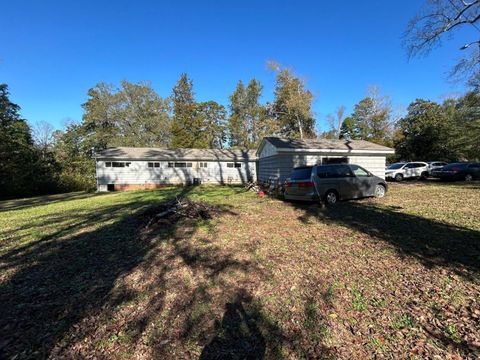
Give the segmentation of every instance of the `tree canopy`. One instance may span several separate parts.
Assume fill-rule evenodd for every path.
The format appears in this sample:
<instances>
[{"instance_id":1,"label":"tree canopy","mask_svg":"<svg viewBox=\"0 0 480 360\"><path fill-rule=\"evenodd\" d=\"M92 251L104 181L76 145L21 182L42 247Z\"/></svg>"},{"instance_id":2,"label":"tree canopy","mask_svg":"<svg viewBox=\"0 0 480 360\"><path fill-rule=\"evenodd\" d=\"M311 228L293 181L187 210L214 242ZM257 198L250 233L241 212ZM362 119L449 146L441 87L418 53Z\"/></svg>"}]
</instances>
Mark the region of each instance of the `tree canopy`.
<instances>
[{"instance_id":1,"label":"tree canopy","mask_svg":"<svg viewBox=\"0 0 480 360\"><path fill-rule=\"evenodd\" d=\"M305 81L296 76L290 69L281 67L277 64L273 63L269 65L276 73L275 97L271 111L271 115L277 122L282 136L293 138L303 138L314 137L315 133L315 122L312 109L313 95L306 87Z\"/></svg>"},{"instance_id":2,"label":"tree canopy","mask_svg":"<svg viewBox=\"0 0 480 360\"><path fill-rule=\"evenodd\" d=\"M394 137L396 156L404 160L444 160L448 161L471 160L478 160L480 155L480 93L470 92L458 99L447 99L442 105L428 100L418 99L410 104L406 116L399 120Z\"/></svg>"},{"instance_id":3,"label":"tree canopy","mask_svg":"<svg viewBox=\"0 0 480 360\"><path fill-rule=\"evenodd\" d=\"M256 148L264 136L277 134L279 128L275 126L275 122L268 117L266 107L260 103L263 88L258 80L252 79L246 88L241 80L239 81L235 90L230 97L230 110L231 114L228 121L229 143L230 147L249 148Z\"/></svg>"},{"instance_id":4,"label":"tree canopy","mask_svg":"<svg viewBox=\"0 0 480 360\"><path fill-rule=\"evenodd\" d=\"M5 84L0 84L0 194L7 195L11 195L19 193L23 188L30 188L29 182L32 176L32 165L34 161L33 142L29 125L19 114L20 108L18 105L10 101L9 97L8 86Z\"/></svg>"}]
</instances>

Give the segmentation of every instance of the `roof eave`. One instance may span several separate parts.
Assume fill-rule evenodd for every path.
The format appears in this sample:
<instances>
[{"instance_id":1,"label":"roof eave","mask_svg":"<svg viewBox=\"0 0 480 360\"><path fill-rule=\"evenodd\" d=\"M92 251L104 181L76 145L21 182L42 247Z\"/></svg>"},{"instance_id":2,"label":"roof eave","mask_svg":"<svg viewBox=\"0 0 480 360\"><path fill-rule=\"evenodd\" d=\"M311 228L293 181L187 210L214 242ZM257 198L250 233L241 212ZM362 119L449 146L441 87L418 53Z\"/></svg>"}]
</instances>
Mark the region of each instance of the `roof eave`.
<instances>
[{"instance_id":1,"label":"roof eave","mask_svg":"<svg viewBox=\"0 0 480 360\"><path fill-rule=\"evenodd\" d=\"M255 154L258 159L259 157L259 155L261 151L265 145L265 144L268 140L268 138L266 137L264 137L259 145L256 150Z\"/></svg>"},{"instance_id":2,"label":"roof eave","mask_svg":"<svg viewBox=\"0 0 480 360\"><path fill-rule=\"evenodd\" d=\"M301 148L277 148L277 152L299 152L320 153L318 152L327 153L343 153L347 154L350 153L357 154L361 153L376 154L393 154L395 153L394 149L331 149Z\"/></svg>"},{"instance_id":3,"label":"roof eave","mask_svg":"<svg viewBox=\"0 0 480 360\"><path fill-rule=\"evenodd\" d=\"M250 162L255 161L258 159L257 157L253 158L246 158L242 157L232 158L219 158L211 159L213 158L191 157L142 157L120 156L99 155L94 157L97 160L113 159L114 160L124 160L147 161L230 161L237 162L246 161Z\"/></svg>"}]
</instances>

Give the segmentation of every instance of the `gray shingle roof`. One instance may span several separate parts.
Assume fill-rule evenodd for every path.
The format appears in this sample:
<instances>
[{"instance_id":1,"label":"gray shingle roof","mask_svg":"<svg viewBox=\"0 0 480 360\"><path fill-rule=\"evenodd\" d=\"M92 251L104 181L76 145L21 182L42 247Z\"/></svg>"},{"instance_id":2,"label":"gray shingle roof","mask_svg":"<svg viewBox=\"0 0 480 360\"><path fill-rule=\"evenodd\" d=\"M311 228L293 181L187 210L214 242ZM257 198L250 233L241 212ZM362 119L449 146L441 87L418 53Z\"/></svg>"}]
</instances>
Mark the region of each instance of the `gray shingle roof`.
<instances>
[{"instance_id":1,"label":"gray shingle roof","mask_svg":"<svg viewBox=\"0 0 480 360\"><path fill-rule=\"evenodd\" d=\"M167 160L218 160L235 161L256 160L255 150L236 150L214 149L190 149L186 148L176 149L151 148L139 147L116 147L114 148L110 148L97 152L94 157L99 158L126 159L144 159Z\"/></svg>"},{"instance_id":2,"label":"gray shingle roof","mask_svg":"<svg viewBox=\"0 0 480 360\"><path fill-rule=\"evenodd\" d=\"M298 139L290 139L274 137L268 137L264 138L277 148L290 149L322 149L345 150L363 150L394 151L391 148L363 140L351 140L349 141L337 139L306 139L302 140Z\"/></svg>"}]
</instances>

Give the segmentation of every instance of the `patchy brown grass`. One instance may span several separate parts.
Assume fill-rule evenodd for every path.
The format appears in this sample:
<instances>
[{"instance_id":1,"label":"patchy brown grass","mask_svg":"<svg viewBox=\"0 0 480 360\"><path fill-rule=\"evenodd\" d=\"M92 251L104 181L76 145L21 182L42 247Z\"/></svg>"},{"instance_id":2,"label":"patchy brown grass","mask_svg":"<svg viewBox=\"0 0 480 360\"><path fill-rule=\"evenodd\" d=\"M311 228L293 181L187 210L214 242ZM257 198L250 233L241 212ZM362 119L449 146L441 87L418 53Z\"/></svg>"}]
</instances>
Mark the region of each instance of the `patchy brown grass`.
<instances>
[{"instance_id":1,"label":"patchy brown grass","mask_svg":"<svg viewBox=\"0 0 480 360\"><path fill-rule=\"evenodd\" d=\"M392 186L387 198L345 202L326 210L314 204L288 203L276 199L260 198L239 188L220 188L206 187L184 189L182 196L212 203L212 219L167 217L144 227L160 204L177 196L183 189L170 189L92 196L75 195L71 198L44 199L40 201L0 204L0 340L0 352L4 357L41 358L241 359L316 358L477 358L480 354L480 184L432 184L406 183Z\"/></svg>"}]
</instances>

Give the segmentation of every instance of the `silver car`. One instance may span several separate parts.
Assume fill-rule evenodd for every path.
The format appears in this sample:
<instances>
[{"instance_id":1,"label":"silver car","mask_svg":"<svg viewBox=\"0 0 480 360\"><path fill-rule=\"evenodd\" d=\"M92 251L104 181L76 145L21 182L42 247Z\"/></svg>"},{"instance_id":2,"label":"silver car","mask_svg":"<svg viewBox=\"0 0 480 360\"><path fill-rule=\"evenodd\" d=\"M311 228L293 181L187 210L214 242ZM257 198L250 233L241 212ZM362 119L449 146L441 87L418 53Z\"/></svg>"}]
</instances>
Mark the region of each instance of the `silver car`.
<instances>
[{"instance_id":1,"label":"silver car","mask_svg":"<svg viewBox=\"0 0 480 360\"><path fill-rule=\"evenodd\" d=\"M318 165L295 168L285 186L285 199L290 200L316 201L323 200L329 204L333 204L342 199L349 199L374 196L380 198L385 196L388 187L385 181L379 177L375 176L365 169L357 165L351 164L334 164L330 165Z\"/></svg>"},{"instance_id":2,"label":"silver car","mask_svg":"<svg viewBox=\"0 0 480 360\"><path fill-rule=\"evenodd\" d=\"M435 171L440 169L447 165L448 165L448 163L441 161L433 161L431 162L427 162L428 166L428 172L430 176L432 175L433 171Z\"/></svg>"}]
</instances>

